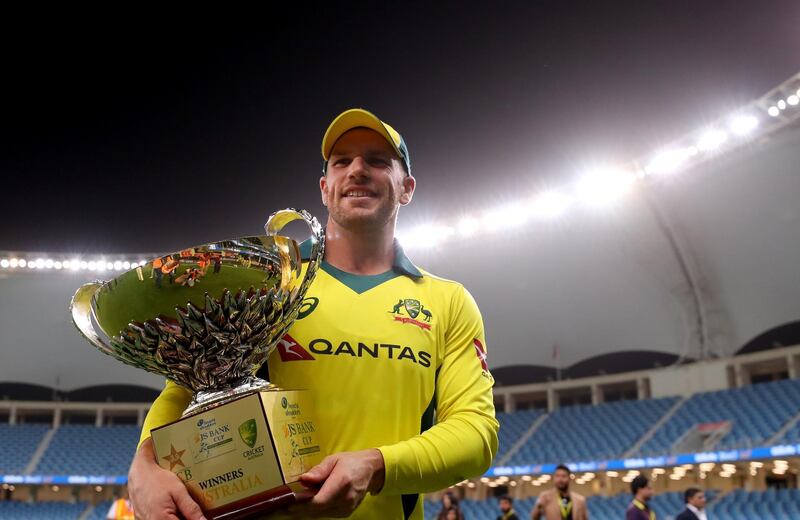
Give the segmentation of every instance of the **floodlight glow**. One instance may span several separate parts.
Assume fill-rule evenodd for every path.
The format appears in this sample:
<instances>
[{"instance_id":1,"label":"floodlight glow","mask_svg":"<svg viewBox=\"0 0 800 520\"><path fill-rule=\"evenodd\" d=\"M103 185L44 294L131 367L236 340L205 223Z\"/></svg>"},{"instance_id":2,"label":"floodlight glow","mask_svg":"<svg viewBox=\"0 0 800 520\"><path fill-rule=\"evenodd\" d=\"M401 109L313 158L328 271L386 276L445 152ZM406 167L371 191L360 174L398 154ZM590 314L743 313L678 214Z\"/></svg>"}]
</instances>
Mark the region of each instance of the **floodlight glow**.
<instances>
[{"instance_id":1,"label":"floodlight glow","mask_svg":"<svg viewBox=\"0 0 800 520\"><path fill-rule=\"evenodd\" d=\"M4 259L0 260L0 267L4 268L8 268L10 265L10 263L8 259Z\"/></svg>"},{"instance_id":2,"label":"floodlight glow","mask_svg":"<svg viewBox=\"0 0 800 520\"><path fill-rule=\"evenodd\" d=\"M42 258L38 258L35 262L35 267L38 268L44 268L45 264L45 260Z\"/></svg>"},{"instance_id":3,"label":"floodlight glow","mask_svg":"<svg viewBox=\"0 0 800 520\"><path fill-rule=\"evenodd\" d=\"M122 269L122 262L120 261L115 261L113 264L113 268L118 271Z\"/></svg>"},{"instance_id":4,"label":"floodlight glow","mask_svg":"<svg viewBox=\"0 0 800 520\"><path fill-rule=\"evenodd\" d=\"M18 266L20 261L16 258L11 258L9 264L10 262L10 267L15 268Z\"/></svg>"},{"instance_id":5,"label":"floodlight glow","mask_svg":"<svg viewBox=\"0 0 800 520\"><path fill-rule=\"evenodd\" d=\"M690 157L697 153L697 149L693 147L666 150L657 154L646 167L645 169L648 174L668 173L676 170Z\"/></svg>"},{"instance_id":6,"label":"floodlight glow","mask_svg":"<svg viewBox=\"0 0 800 520\"><path fill-rule=\"evenodd\" d=\"M49 268L47 269L53 268L54 264L54 261L51 259L46 259L44 263L45 268Z\"/></svg>"},{"instance_id":7,"label":"floodlight glow","mask_svg":"<svg viewBox=\"0 0 800 520\"><path fill-rule=\"evenodd\" d=\"M786 101L788 105L794 106L798 105L799 102L800 104L800 97L798 97L798 95L793 94L788 97Z\"/></svg>"},{"instance_id":8,"label":"floodlight glow","mask_svg":"<svg viewBox=\"0 0 800 520\"><path fill-rule=\"evenodd\" d=\"M89 271L95 271L97 268L97 263L94 261L89 261L87 266ZM84 263L85 262L82 262L82 267Z\"/></svg>"},{"instance_id":9,"label":"floodlight glow","mask_svg":"<svg viewBox=\"0 0 800 520\"><path fill-rule=\"evenodd\" d=\"M122 267L127 270L128 269L132 267L130 262L126 260L122 263ZM133 267L135 267L134 265Z\"/></svg>"},{"instance_id":10,"label":"floodlight glow","mask_svg":"<svg viewBox=\"0 0 800 520\"><path fill-rule=\"evenodd\" d=\"M29 269L35 269L37 267L35 262L28 262L27 266L28 266Z\"/></svg>"},{"instance_id":11,"label":"floodlight glow","mask_svg":"<svg viewBox=\"0 0 800 520\"><path fill-rule=\"evenodd\" d=\"M62 268L62 262L58 261L55 261L53 265L53 267L57 270L63 269Z\"/></svg>"},{"instance_id":12,"label":"floodlight glow","mask_svg":"<svg viewBox=\"0 0 800 520\"><path fill-rule=\"evenodd\" d=\"M731 130L734 134L742 136L746 135L753 131L758 125L758 120L755 116L749 115L736 116L731 120L730 125Z\"/></svg>"},{"instance_id":13,"label":"floodlight glow","mask_svg":"<svg viewBox=\"0 0 800 520\"><path fill-rule=\"evenodd\" d=\"M785 101L781 99L777 103L777 107L781 110L782 110L786 109L786 105L787 106Z\"/></svg>"},{"instance_id":14,"label":"floodlight glow","mask_svg":"<svg viewBox=\"0 0 800 520\"><path fill-rule=\"evenodd\" d=\"M776 117L779 115L780 111L777 106L770 106L767 111L768 115L773 116L771 117Z\"/></svg>"},{"instance_id":15,"label":"floodlight glow","mask_svg":"<svg viewBox=\"0 0 800 520\"><path fill-rule=\"evenodd\" d=\"M80 264L80 269L84 270L88 269L88 263L85 261L81 261ZM94 270L94 267L93 269L90 270Z\"/></svg>"},{"instance_id":16,"label":"floodlight glow","mask_svg":"<svg viewBox=\"0 0 800 520\"><path fill-rule=\"evenodd\" d=\"M464 237L468 237L471 236L478 231L479 227L479 221L471 217L467 217L460 220L457 227L459 234Z\"/></svg>"},{"instance_id":17,"label":"floodlight glow","mask_svg":"<svg viewBox=\"0 0 800 520\"><path fill-rule=\"evenodd\" d=\"M586 202L593 205L604 205L614 201L628 190L630 186L635 180L634 175L623 171L609 169L607 170L600 170L587 174L578 181L577 190L579 197Z\"/></svg>"},{"instance_id":18,"label":"floodlight glow","mask_svg":"<svg viewBox=\"0 0 800 520\"><path fill-rule=\"evenodd\" d=\"M720 130L714 130L710 130L703 134L698 141L697 148L701 151L709 151L717 149L720 146L728 139L727 133Z\"/></svg>"},{"instance_id":19,"label":"floodlight glow","mask_svg":"<svg viewBox=\"0 0 800 520\"><path fill-rule=\"evenodd\" d=\"M556 218L564 213L571 203L571 199L567 196L554 191L547 191L535 197L532 201L531 206L531 210L534 215L541 218Z\"/></svg>"},{"instance_id":20,"label":"floodlight glow","mask_svg":"<svg viewBox=\"0 0 800 520\"><path fill-rule=\"evenodd\" d=\"M26 261L25 259L20 259L18 265L23 268L26 267L27 262Z\"/></svg>"}]
</instances>

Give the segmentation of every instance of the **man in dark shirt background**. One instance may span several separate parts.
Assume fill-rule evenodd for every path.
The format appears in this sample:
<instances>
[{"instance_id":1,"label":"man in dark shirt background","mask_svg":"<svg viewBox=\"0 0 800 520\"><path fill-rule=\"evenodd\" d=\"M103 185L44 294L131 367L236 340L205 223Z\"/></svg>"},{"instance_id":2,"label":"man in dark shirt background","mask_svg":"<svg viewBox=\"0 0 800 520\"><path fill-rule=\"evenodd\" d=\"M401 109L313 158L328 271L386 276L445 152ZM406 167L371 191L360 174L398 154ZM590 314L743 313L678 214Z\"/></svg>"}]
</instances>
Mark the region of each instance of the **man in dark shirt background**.
<instances>
[{"instance_id":1,"label":"man in dark shirt background","mask_svg":"<svg viewBox=\"0 0 800 520\"><path fill-rule=\"evenodd\" d=\"M654 493L652 488L647 478L642 475L637 475L631 483L631 491L633 495L633 499L626 511L626 520L656 520L656 513L650 509L649 502Z\"/></svg>"},{"instance_id":2,"label":"man in dark shirt background","mask_svg":"<svg viewBox=\"0 0 800 520\"><path fill-rule=\"evenodd\" d=\"M499 507L502 515L498 516L497 520L520 520L513 509L513 502L512 498L507 495L504 495L499 498Z\"/></svg>"}]
</instances>

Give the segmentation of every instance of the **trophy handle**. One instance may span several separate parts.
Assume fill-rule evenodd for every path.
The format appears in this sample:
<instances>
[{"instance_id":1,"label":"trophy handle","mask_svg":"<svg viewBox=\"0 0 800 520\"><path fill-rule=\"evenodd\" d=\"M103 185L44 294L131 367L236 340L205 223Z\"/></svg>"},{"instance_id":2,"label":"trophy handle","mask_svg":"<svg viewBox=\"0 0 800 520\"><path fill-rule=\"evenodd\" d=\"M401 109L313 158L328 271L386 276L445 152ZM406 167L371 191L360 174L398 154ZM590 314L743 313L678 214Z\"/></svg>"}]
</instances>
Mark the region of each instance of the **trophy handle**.
<instances>
[{"instance_id":1,"label":"trophy handle","mask_svg":"<svg viewBox=\"0 0 800 520\"><path fill-rule=\"evenodd\" d=\"M92 299L98 289L102 286L103 282L97 281L82 285L73 297L70 306L70 310L74 323L80 332L90 343L103 352L115 358L114 349L109 345L104 336L99 334L93 323L93 316Z\"/></svg>"},{"instance_id":2,"label":"trophy handle","mask_svg":"<svg viewBox=\"0 0 800 520\"><path fill-rule=\"evenodd\" d=\"M289 223L296 220L304 220L311 230L311 246L310 262L306 272L306 276L301 285L301 292L304 293L307 287L314 278L323 258L325 237L323 228L315 217L305 210L285 209L274 213L269 217L265 226L265 231L268 236L274 236L285 226Z\"/></svg>"}]
</instances>

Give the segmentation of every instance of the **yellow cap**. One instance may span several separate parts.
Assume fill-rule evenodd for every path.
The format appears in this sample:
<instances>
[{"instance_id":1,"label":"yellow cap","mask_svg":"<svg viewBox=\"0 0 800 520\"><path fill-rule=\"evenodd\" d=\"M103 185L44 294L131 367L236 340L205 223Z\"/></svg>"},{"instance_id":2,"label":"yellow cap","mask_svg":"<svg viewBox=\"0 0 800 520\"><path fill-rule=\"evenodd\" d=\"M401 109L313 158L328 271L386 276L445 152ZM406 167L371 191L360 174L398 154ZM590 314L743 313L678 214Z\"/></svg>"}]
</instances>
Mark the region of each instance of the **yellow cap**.
<instances>
[{"instance_id":1,"label":"yellow cap","mask_svg":"<svg viewBox=\"0 0 800 520\"><path fill-rule=\"evenodd\" d=\"M355 128L367 128L375 131L385 138L391 145L403 162L408 174L411 172L409 152L401 135L392 127L367 110L357 108L347 110L338 115L329 126L322 140L322 155L325 162L329 160L332 149L339 138L348 131Z\"/></svg>"}]
</instances>

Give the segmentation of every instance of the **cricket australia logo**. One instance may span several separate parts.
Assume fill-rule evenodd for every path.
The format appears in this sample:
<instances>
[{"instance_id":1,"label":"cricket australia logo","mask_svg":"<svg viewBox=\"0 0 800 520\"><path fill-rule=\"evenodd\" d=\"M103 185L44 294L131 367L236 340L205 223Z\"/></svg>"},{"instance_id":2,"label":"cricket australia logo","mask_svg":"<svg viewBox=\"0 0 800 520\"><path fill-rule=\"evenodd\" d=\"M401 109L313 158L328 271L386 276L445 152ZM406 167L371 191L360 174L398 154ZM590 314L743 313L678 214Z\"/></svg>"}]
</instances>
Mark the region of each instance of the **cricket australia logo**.
<instances>
[{"instance_id":1,"label":"cricket australia logo","mask_svg":"<svg viewBox=\"0 0 800 520\"><path fill-rule=\"evenodd\" d=\"M430 330L433 315L419 300L413 299L399 299L398 301L389 312L394 315L394 321L398 321L402 323L408 323L416 325L425 330Z\"/></svg>"}]
</instances>

